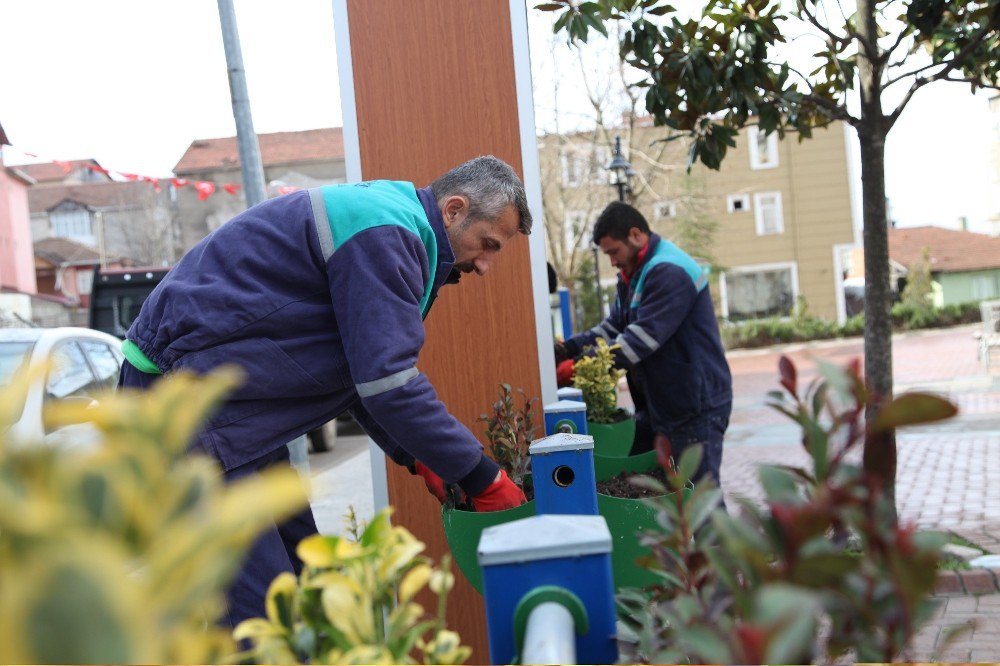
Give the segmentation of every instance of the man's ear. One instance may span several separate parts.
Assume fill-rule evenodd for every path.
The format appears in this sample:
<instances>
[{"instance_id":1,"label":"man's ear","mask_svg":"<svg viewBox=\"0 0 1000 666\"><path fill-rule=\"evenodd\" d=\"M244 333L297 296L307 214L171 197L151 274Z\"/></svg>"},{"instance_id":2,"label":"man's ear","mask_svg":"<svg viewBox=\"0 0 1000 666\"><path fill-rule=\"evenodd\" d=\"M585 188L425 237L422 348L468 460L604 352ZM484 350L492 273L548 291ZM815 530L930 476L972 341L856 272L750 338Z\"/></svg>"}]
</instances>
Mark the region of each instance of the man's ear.
<instances>
[{"instance_id":1,"label":"man's ear","mask_svg":"<svg viewBox=\"0 0 1000 666\"><path fill-rule=\"evenodd\" d=\"M466 197L459 195L452 195L445 199L441 207L442 214L445 228L449 228L456 221L460 222L466 216L469 206L469 202Z\"/></svg>"}]
</instances>

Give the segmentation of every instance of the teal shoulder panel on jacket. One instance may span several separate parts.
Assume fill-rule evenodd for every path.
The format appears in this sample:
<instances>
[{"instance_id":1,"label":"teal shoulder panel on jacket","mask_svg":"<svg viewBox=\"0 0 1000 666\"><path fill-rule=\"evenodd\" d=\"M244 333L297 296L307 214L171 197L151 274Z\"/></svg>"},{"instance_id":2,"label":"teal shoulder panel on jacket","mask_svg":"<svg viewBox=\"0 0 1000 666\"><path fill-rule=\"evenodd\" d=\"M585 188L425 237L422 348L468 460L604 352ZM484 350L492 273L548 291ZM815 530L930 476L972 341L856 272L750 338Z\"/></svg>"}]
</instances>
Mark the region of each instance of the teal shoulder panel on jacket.
<instances>
[{"instance_id":1,"label":"teal shoulder panel on jacket","mask_svg":"<svg viewBox=\"0 0 1000 666\"><path fill-rule=\"evenodd\" d=\"M671 242L661 238L653 255L644 265L639 275L630 305L632 309L638 308L648 272L655 266L664 263L671 263L683 269L691 279L698 293L708 285L709 269L700 265L686 253Z\"/></svg>"},{"instance_id":2,"label":"teal shoulder panel on jacket","mask_svg":"<svg viewBox=\"0 0 1000 666\"><path fill-rule=\"evenodd\" d=\"M320 189L332 236L333 253L351 238L360 232L377 227L391 225L400 227L416 235L421 241L426 253L428 264L428 275L421 303L421 313L426 315L437 267L438 254L436 237L412 183L400 181L388 181L382 180L353 184L324 186Z\"/></svg>"}]
</instances>

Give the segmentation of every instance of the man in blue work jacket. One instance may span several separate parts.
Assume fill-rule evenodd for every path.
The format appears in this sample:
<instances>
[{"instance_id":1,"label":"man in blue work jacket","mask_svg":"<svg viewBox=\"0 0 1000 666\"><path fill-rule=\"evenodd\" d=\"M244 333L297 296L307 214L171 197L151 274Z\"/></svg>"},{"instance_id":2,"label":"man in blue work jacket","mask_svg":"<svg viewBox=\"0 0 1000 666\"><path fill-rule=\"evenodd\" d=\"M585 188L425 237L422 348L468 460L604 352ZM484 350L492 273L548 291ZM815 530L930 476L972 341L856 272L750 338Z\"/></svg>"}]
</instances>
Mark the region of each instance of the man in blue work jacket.
<instances>
[{"instance_id":1,"label":"man in blue work jacket","mask_svg":"<svg viewBox=\"0 0 1000 666\"><path fill-rule=\"evenodd\" d=\"M209 420L193 447L219 460L228 479L236 479L288 461L286 442L348 411L391 459L423 477L428 489L444 502L446 485L456 484L481 512L520 506L525 496L485 453L473 434L447 411L428 380L415 366L424 338L423 321L441 286L465 273L485 274L497 254L518 232L530 234L532 222L523 186L509 164L487 155L458 166L424 189L406 182L378 181L321 187L274 198L237 215L190 250L149 296L126 336L120 386L145 388L163 373L183 369L203 374L221 365L236 364L245 371L245 382ZM281 572L302 569L294 550L299 540L317 531L309 509L267 532L254 545L228 595L228 620L233 624L263 614L267 586Z\"/></svg>"},{"instance_id":2,"label":"man in blue work jacket","mask_svg":"<svg viewBox=\"0 0 1000 666\"><path fill-rule=\"evenodd\" d=\"M614 351L616 367L627 370L627 379L635 406L636 434L631 455L651 450L655 435L665 436L675 460L691 445L702 446L702 458L694 480L709 476L719 485L723 438L731 413L732 381L709 291L707 271L674 244L652 233L647 221L637 209L615 201L602 212L594 226L593 241L608 256L612 265L620 271L616 298L609 317L595 327L556 345L556 361L578 357L600 337L618 346Z\"/></svg>"}]
</instances>

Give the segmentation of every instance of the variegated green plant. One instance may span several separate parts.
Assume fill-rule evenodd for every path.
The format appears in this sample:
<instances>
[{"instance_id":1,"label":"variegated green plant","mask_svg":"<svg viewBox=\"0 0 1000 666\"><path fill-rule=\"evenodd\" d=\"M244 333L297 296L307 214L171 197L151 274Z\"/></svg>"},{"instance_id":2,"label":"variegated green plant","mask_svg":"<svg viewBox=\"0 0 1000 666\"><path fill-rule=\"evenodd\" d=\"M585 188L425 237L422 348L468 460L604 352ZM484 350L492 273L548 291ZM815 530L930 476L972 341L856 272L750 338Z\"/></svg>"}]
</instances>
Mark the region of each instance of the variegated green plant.
<instances>
[{"instance_id":1,"label":"variegated green plant","mask_svg":"<svg viewBox=\"0 0 1000 666\"><path fill-rule=\"evenodd\" d=\"M574 364L574 386L582 390L584 401L587 406L587 420L597 423L613 423L623 420L628 415L617 406L617 385L624 372L614 367L613 352L616 346L611 346L602 338L598 338L594 347Z\"/></svg>"},{"instance_id":2,"label":"variegated green plant","mask_svg":"<svg viewBox=\"0 0 1000 666\"><path fill-rule=\"evenodd\" d=\"M295 472L276 472L226 486L214 461L186 452L194 433L214 406L239 382L236 373L220 372L203 379L179 373L163 379L146 393L102 396L98 405L57 407L45 416L49 424L92 422L101 434L97 448L69 452L45 447L36 442L14 442L0 436L0 663L212 663L236 652L229 633L214 625L224 609L223 591L256 534L267 525L301 508L307 499ZM0 395L0 433L4 432L31 380L47 369L34 367Z\"/></svg>"},{"instance_id":3,"label":"variegated green plant","mask_svg":"<svg viewBox=\"0 0 1000 666\"><path fill-rule=\"evenodd\" d=\"M247 619L233 632L236 640L249 640L252 646L246 656L260 663L393 664L412 663L415 651L429 664L461 664L470 656L470 648L461 645L459 636L445 627L446 597L454 583L447 555L437 569L421 554L425 546L403 527L391 525L389 508L376 515L355 540L343 537L317 535L301 541L297 551L305 566L299 578L287 572L274 580L267 593L266 618ZM429 617L414 596L427 586L437 597L436 615Z\"/></svg>"}]
</instances>

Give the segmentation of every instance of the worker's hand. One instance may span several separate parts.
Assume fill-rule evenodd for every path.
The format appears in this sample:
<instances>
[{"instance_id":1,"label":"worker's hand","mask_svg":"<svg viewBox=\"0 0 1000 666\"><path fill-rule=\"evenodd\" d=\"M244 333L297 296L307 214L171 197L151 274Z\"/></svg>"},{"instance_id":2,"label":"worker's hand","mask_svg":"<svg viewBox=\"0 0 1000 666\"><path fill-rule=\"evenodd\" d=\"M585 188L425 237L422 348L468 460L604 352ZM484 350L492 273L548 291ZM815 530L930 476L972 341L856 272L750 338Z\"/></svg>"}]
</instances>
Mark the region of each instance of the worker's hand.
<instances>
[{"instance_id":1,"label":"worker's hand","mask_svg":"<svg viewBox=\"0 0 1000 666\"><path fill-rule=\"evenodd\" d=\"M571 358L558 364L556 369L557 379L557 385L560 387L571 386L575 372L575 363Z\"/></svg>"},{"instance_id":2,"label":"worker's hand","mask_svg":"<svg viewBox=\"0 0 1000 666\"><path fill-rule=\"evenodd\" d=\"M517 507L527 502L524 492L511 481L504 470L500 470L497 479L481 493L471 498L476 512L485 512L498 511Z\"/></svg>"},{"instance_id":3,"label":"worker's hand","mask_svg":"<svg viewBox=\"0 0 1000 666\"><path fill-rule=\"evenodd\" d=\"M559 364L570 358L569 354L563 342L556 342L554 346L555 362Z\"/></svg>"},{"instance_id":4,"label":"worker's hand","mask_svg":"<svg viewBox=\"0 0 1000 666\"><path fill-rule=\"evenodd\" d=\"M447 496L446 491L446 486L443 480L421 462L416 461L414 465L414 473L422 477L425 483L427 490L443 504L446 500Z\"/></svg>"}]
</instances>

